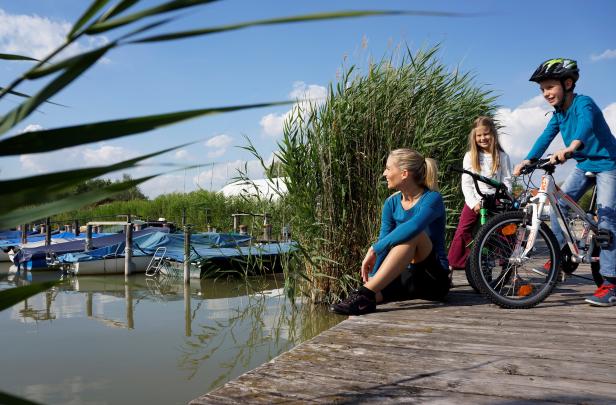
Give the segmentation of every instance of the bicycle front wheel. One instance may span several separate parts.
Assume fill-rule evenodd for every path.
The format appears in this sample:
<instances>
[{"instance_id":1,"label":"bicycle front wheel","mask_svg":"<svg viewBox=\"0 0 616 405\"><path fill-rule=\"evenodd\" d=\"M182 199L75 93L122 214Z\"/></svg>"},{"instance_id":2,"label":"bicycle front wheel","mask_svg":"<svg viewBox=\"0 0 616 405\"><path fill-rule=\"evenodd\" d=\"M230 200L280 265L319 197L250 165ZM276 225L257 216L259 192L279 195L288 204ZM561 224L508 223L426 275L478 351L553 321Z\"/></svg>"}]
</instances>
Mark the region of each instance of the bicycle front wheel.
<instances>
[{"instance_id":1,"label":"bicycle front wheel","mask_svg":"<svg viewBox=\"0 0 616 405\"><path fill-rule=\"evenodd\" d=\"M553 233L545 223L541 223L534 245L527 257L520 261L513 260L512 256L516 247L525 249L531 225L526 223L525 214L520 211L502 213L492 218L483 226L478 234L470 257L472 274L476 286L480 289L481 293L494 303L505 308L530 308L541 302L550 294L556 283L558 278L560 259L558 243Z\"/></svg>"}]
</instances>

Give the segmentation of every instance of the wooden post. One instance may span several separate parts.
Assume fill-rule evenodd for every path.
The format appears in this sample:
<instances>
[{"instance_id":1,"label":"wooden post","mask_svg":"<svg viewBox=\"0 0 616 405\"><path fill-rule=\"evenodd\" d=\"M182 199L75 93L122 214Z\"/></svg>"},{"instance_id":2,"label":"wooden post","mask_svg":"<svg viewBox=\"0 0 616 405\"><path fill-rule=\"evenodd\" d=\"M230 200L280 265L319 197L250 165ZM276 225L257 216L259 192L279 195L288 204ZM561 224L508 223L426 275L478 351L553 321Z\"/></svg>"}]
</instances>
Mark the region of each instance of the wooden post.
<instances>
[{"instance_id":1,"label":"wooden post","mask_svg":"<svg viewBox=\"0 0 616 405\"><path fill-rule=\"evenodd\" d=\"M184 206L182 209L182 220L181 218L182 227L185 227L186 225L186 209Z\"/></svg>"},{"instance_id":2,"label":"wooden post","mask_svg":"<svg viewBox=\"0 0 616 405\"><path fill-rule=\"evenodd\" d=\"M93 228L91 224L87 224L86 227L86 232L85 247L85 251L89 251L92 250L93 246L92 235L92 228Z\"/></svg>"},{"instance_id":3,"label":"wooden post","mask_svg":"<svg viewBox=\"0 0 616 405\"><path fill-rule=\"evenodd\" d=\"M132 261L132 233L133 228L131 222L125 226L126 241L125 246L125 275L126 279L134 270L134 265Z\"/></svg>"},{"instance_id":4,"label":"wooden post","mask_svg":"<svg viewBox=\"0 0 616 405\"><path fill-rule=\"evenodd\" d=\"M238 228L239 224L238 222L239 218L237 214L232 214L233 220L233 232L236 233L238 232Z\"/></svg>"},{"instance_id":5,"label":"wooden post","mask_svg":"<svg viewBox=\"0 0 616 405\"><path fill-rule=\"evenodd\" d=\"M266 224L264 225L263 226L263 240L268 241L272 240L272 225L270 224Z\"/></svg>"},{"instance_id":6,"label":"wooden post","mask_svg":"<svg viewBox=\"0 0 616 405\"><path fill-rule=\"evenodd\" d=\"M76 237L80 235L79 220L75 219L73 223L73 231Z\"/></svg>"},{"instance_id":7,"label":"wooden post","mask_svg":"<svg viewBox=\"0 0 616 405\"><path fill-rule=\"evenodd\" d=\"M191 247L190 249L191 243L190 239L191 237L191 233L190 226L186 225L184 228L184 269L183 267L184 273L184 284L190 284L190 255Z\"/></svg>"},{"instance_id":8,"label":"wooden post","mask_svg":"<svg viewBox=\"0 0 616 405\"><path fill-rule=\"evenodd\" d=\"M48 216L45 221L45 246L50 246L51 244L51 226L50 219Z\"/></svg>"},{"instance_id":9,"label":"wooden post","mask_svg":"<svg viewBox=\"0 0 616 405\"><path fill-rule=\"evenodd\" d=\"M26 244L27 242L27 225L23 224L25 225L21 225L21 244Z\"/></svg>"}]
</instances>

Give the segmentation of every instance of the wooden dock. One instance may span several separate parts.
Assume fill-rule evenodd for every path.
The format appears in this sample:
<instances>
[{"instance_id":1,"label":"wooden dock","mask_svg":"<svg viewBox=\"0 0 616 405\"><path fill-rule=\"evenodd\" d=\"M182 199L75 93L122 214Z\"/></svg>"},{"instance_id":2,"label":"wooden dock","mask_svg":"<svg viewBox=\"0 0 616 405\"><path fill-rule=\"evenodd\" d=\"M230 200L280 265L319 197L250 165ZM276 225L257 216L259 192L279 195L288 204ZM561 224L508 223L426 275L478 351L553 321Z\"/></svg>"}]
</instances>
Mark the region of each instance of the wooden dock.
<instances>
[{"instance_id":1,"label":"wooden dock","mask_svg":"<svg viewBox=\"0 0 616 405\"><path fill-rule=\"evenodd\" d=\"M351 317L329 330L211 392L194 400L190 404L273 403L394 403L431 404L522 404L527 403L616 404L616 307L606 308L591 307L582 300L595 289L593 282L577 278L567 278L545 302L534 308L525 310L505 310L488 303L467 286L461 271L454 276L455 286L445 304L418 300L395 303L379 306L378 312L361 317ZM587 276L591 273L587 266L576 273Z\"/></svg>"}]
</instances>

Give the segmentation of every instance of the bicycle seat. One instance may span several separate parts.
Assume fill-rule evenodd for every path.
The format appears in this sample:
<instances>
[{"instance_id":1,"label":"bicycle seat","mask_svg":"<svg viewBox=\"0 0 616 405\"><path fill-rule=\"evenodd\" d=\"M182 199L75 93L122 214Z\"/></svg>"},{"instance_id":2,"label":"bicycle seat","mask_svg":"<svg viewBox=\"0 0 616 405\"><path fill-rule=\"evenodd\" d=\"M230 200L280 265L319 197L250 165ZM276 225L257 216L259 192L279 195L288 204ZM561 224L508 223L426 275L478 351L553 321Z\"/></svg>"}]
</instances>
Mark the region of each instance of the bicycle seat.
<instances>
[{"instance_id":1,"label":"bicycle seat","mask_svg":"<svg viewBox=\"0 0 616 405\"><path fill-rule=\"evenodd\" d=\"M585 176L589 178L594 178L596 177L596 173L588 171L586 173L585 171Z\"/></svg>"}]
</instances>

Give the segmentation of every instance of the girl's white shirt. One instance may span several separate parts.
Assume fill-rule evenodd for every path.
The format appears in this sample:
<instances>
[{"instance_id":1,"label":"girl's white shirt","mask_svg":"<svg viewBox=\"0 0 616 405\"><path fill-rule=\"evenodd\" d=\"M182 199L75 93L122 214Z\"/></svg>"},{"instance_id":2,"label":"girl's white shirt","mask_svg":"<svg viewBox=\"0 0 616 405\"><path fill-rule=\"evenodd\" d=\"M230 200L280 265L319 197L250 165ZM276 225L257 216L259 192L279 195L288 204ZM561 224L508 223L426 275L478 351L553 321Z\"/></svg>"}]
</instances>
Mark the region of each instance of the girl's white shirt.
<instances>
[{"instance_id":1,"label":"girl's white shirt","mask_svg":"<svg viewBox=\"0 0 616 405\"><path fill-rule=\"evenodd\" d=\"M512 188L512 169L509 157L505 152L500 152L500 166L496 172L492 174L492 154L480 152L479 155L480 171L480 175L493 179L505 184L510 192ZM480 195L476 191L472 177L466 174L462 174L462 189L466 204L471 208L475 207L482 199ZM476 173L471 164L470 152L466 152L463 161L463 168L474 173ZM478 182L480 190L484 194L494 194L496 189L482 182Z\"/></svg>"}]
</instances>

